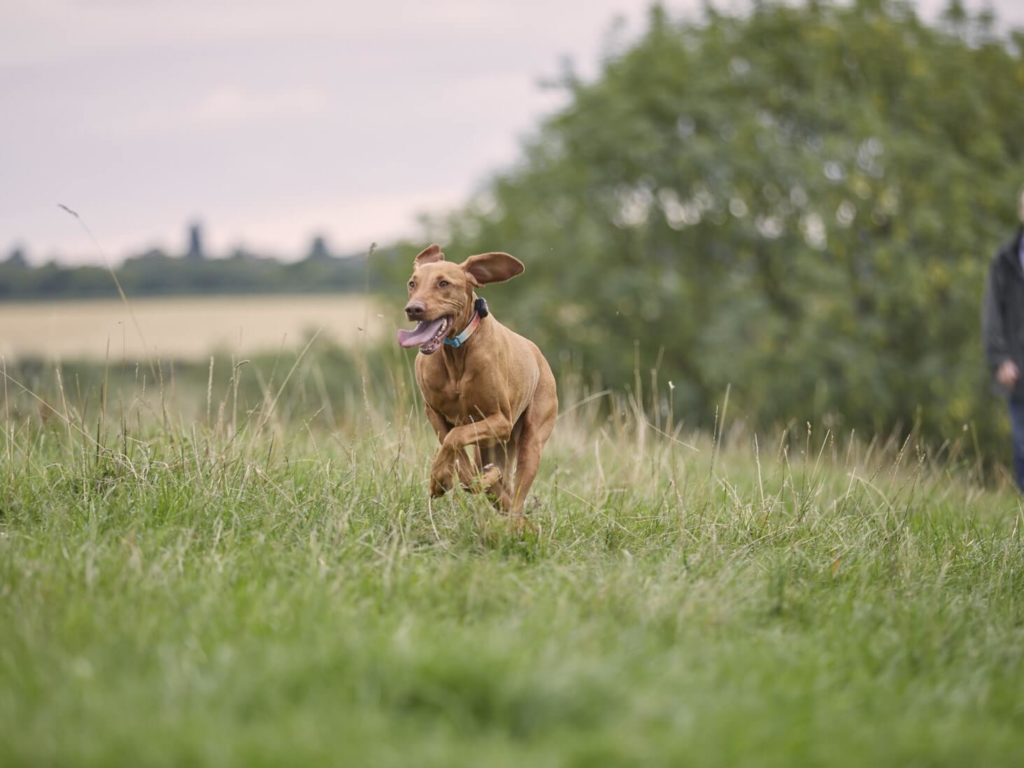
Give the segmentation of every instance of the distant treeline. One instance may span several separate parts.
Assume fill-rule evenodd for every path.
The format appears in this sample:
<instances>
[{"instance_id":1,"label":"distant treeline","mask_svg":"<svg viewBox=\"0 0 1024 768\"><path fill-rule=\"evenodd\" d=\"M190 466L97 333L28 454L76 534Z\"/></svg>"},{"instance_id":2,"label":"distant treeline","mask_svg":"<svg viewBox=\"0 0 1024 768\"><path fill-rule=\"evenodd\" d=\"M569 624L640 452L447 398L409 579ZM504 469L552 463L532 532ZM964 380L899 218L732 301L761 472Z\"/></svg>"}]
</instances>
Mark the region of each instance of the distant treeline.
<instances>
[{"instance_id":1,"label":"distant treeline","mask_svg":"<svg viewBox=\"0 0 1024 768\"><path fill-rule=\"evenodd\" d=\"M369 282L372 287L376 282L369 273L366 254L341 257L313 253L303 260L289 263L271 258L242 253L215 259L171 256L158 251L127 259L116 271L117 278L126 293L131 297L164 295L327 292L365 290ZM109 269L95 265L66 267L53 262L33 268L16 253L0 263L0 301L78 298L117 298L117 289Z\"/></svg>"}]
</instances>

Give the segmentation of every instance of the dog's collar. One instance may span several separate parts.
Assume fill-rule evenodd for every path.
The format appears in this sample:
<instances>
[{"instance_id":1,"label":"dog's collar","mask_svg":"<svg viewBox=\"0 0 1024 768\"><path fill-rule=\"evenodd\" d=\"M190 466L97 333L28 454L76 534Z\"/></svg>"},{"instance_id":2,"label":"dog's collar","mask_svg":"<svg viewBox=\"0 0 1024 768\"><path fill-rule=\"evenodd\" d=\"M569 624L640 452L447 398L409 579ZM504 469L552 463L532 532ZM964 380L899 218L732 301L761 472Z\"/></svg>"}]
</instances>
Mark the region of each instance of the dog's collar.
<instances>
[{"instance_id":1,"label":"dog's collar","mask_svg":"<svg viewBox=\"0 0 1024 768\"><path fill-rule=\"evenodd\" d=\"M473 317L465 329L456 336L452 338L444 338L444 345L454 348L461 348L477 329L482 319L490 313L485 299L481 298L477 298L474 303L474 313Z\"/></svg>"}]
</instances>

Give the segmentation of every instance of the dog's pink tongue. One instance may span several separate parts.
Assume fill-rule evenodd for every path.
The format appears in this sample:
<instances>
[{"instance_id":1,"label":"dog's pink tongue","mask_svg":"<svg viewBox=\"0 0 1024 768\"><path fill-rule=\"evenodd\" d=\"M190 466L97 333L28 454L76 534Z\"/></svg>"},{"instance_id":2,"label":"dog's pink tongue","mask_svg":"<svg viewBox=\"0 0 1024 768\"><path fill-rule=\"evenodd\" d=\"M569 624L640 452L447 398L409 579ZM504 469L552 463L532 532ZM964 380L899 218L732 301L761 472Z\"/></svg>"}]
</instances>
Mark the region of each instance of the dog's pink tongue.
<instances>
[{"instance_id":1,"label":"dog's pink tongue","mask_svg":"<svg viewBox=\"0 0 1024 768\"><path fill-rule=\"evenodd\" d=\"M397 335L399 345L405 348L419 346L432 339L440 328L443 322L443 318L438 319L430 322L424 321L419 322L416 328L412 330L400 329Z\"/></svg>"}]
</instances>

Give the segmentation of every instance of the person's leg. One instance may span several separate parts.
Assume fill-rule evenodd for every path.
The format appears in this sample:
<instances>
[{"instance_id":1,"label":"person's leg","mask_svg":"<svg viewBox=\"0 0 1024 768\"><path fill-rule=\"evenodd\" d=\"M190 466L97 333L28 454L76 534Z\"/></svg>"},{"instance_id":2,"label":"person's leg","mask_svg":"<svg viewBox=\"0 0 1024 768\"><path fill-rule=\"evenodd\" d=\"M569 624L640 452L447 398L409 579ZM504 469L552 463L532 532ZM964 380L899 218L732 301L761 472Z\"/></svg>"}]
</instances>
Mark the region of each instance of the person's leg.
<instances>
[{"instance_id":1,"label":"person's leg","mask_svg":"<svg viewBox=\"0 0 1024 768\"><path fill-rule=\"evenodd\" d=\"M1009 402L1013 450L1013 461L1014 475L1019 489L1024 490L1024 402L1012 399Z\"/></svg>"}]
</instances>

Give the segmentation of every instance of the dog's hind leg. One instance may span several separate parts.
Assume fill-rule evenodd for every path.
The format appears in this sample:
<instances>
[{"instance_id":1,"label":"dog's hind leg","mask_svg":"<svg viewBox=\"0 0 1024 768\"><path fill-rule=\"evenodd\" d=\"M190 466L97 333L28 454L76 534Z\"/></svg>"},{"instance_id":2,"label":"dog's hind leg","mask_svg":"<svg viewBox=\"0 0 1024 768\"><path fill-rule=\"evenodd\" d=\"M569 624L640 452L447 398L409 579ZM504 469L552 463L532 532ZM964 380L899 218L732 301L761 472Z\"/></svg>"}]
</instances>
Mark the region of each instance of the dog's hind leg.
<instances>
[{"instance_id":1,"label":"dog's hind leg","mask_svg":"<svg viewBox=\"0 0 1024 768\"><path fill-rule=\"evenodd\" d=\"M538 471L542 451L553 430L557 414L557 398L554 379L548 370L547 376L541 378L534 399L521 418L522 430L517 447L515 480L510 513L513 518L521 518L527 495Z\"/></svg>"},{"instance_id":2,"label":"dog's hind leg","mask_svg":"<svg viewBox=\"0 0 1024 768\"><path fill-rule=\"evenodd\" d=\"M513 459L519 431L518 425L513 431L512 439L506 443L498 443L478 449L478 455L483 475L487 481L483 489L489 495L495 507L502 511L506 512L511 509L512 500L509 490L511 483ZM492 482L490 473L494 473L498 476Z\"/></svg>"}]
</instances>

